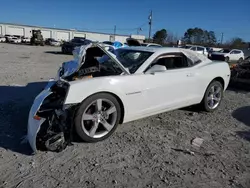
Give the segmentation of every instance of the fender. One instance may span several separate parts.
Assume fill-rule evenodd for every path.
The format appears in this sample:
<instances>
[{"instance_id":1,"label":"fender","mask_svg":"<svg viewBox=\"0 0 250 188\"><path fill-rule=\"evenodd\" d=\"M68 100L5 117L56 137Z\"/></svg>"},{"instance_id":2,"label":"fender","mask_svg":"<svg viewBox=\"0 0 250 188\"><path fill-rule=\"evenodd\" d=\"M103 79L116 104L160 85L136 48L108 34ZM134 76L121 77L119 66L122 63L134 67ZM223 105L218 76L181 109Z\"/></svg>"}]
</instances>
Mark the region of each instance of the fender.
<instances>
[{"instance_id":1,"label":"fender","mask_svg":"<svg viewBox=\"0 0 250 188\"><path fill-rule=\"evenodd\" d=\"M107 76L109 77L99 77L86 79L86 81L82 80L80 80L69 82L70 85L64 102L64 105L74 104L78 104L85 100L88 97L96 93L103 92L107 92L112 93L119 97L122 102L124 106L124 114L127 114L126 109L128 109L126 105L126 103L124 103L126 97L126 93L124 93L121 87L121 82L120 76L111 76L113 77Z\"/></svg>"}]
</instances>

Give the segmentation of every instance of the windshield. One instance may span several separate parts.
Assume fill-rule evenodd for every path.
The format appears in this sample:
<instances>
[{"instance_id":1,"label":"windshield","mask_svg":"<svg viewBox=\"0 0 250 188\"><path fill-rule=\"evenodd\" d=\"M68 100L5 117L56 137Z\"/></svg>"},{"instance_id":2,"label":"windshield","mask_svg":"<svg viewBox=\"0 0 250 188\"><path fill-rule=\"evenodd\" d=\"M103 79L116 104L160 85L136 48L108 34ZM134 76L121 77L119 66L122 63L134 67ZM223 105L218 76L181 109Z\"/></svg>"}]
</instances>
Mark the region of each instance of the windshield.
<instances>
[{"instance_id":1,"label":"windshield","mask_svg":"<svg viewBox=\"0 0 250 188\"><path fill-rule=\"evenodd\" d=\"M123 49L121 48L116 50L112 49L109 49L109 51L113 53L119 61L131 74L135 73L138 68L153 54L153 52L141 51L137 50ZM110 64L111 61L110 60L109 56L105 55L100 58L98 58L98 61L102 64ZM111 65L114 67L116 67L116 65Z\"/></svg>"},{"instance_id":2,"label":"windshield","mask_svg":"<svg viewBox=\"0 0 250 188\"><path fill-rule=\"evenodd\" d=\"M131 74L135 73L138 68L153 54L153 52L143 51L127 49L123 49L121 48L116 50L115 49L114 53L116 56L116 57L124 67L128 69Z\"/></svg>"},{"instance_id":3,"label":"windshield","mask_svg":"<svg viewBox=\"0 0 250 188\"><path fill-rule=\"evenodd\" d=\"M231 51L228 49L223 49L218 52L225 53L229 53Z\"/></svg>"}]
</instances>

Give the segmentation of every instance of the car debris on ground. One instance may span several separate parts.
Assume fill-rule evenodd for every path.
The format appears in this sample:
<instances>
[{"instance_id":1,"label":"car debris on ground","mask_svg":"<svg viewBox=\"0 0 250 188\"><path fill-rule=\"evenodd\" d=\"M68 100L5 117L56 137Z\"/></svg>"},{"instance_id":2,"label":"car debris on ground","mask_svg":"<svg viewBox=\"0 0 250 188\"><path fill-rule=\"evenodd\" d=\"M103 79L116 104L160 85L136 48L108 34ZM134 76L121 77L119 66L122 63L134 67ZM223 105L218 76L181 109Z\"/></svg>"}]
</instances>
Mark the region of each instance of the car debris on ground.
<instances>
[{"instance_id":1,"label":"car debris on ground","mask_svg":"<svg viewBox=\"0 0 250 188\"><path fill-rule=\"evenodd\" d=\"M197 138L192 139L191 143L192 143L193 146L200 147L202 145L203 141L203 139L201 138L195 137Z\"/></svg>"}]
</instances>

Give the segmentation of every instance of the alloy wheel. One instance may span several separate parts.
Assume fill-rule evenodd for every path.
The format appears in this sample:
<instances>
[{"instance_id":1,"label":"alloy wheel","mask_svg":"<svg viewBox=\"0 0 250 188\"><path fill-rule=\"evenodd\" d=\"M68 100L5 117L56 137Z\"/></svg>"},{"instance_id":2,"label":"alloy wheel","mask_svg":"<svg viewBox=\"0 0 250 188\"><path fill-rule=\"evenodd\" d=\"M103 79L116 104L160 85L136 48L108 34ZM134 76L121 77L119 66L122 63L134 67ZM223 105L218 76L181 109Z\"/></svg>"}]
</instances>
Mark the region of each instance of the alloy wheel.
<instances>
[{"instance_id":1,"label":"alloy wheel","mask_svg":"<svg viewBox=\"0 0 250 188\"><path fill-rule=\"evenodd\" d=\"M85 134L86 134L90 137L95 138L100 138L104 136L110 132L112 130L116 123L117 119L117 110L113 102L107 99L98 99L89 104L88 106L84 111L82 115L81 122L82 128Z\"/></svg>"},{"instance_id":2,"label":"alloy wheel","mask_svg":"<svg viewBox=\"0 0 250 188\"><path fill-rule=\"evenodd\" d=\"M220 103L222 96L222 91L221 87L214 85L213 85L210 89L208 93L207 100L207 104L210 109L215 109Z\"/></svg>"}]
</instances>

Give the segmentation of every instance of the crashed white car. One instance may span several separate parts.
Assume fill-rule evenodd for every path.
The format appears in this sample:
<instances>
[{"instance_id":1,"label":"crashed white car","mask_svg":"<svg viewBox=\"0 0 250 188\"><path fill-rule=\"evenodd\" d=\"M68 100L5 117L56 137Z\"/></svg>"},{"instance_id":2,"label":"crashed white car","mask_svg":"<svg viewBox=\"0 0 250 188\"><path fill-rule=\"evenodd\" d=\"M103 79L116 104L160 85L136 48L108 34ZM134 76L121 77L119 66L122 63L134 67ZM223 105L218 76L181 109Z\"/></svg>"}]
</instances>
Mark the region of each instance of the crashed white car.
<instances>
[{"instance_id":1,"label":"crashed white car","mask_svg":"<svg viewBox=\"0 0 250 188\"><path fill-rule=\"evenodd\" d=\"M72 132L74 129L83 141L90 142L97 142L105 139L112 135L118 125L124 123L168 111L192 105L199 104L205 110L211 112L218 108L222 100L224 90L227 88L230 77L230 70L227 62L213 62L201 54L189 50L177 48L124 47L111 51L103 44L97 43L92 43L74 50L74 60L62 64L55 79L50 80L48 84L40 94L36 97L30 110L28 122L28 140L33 150L42 149L53 151L61 151L71 142L73 136Z\"/></svg>"}]
</instances>

